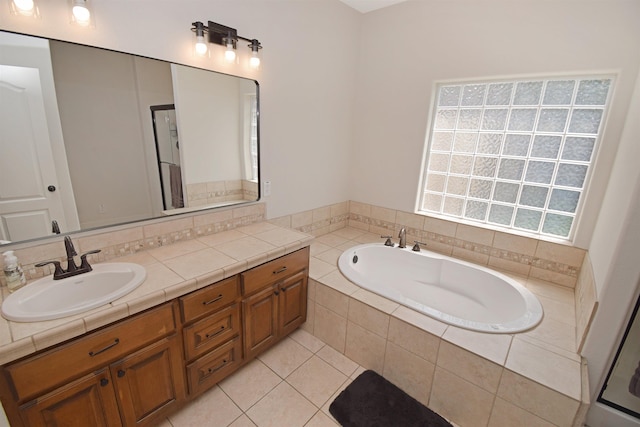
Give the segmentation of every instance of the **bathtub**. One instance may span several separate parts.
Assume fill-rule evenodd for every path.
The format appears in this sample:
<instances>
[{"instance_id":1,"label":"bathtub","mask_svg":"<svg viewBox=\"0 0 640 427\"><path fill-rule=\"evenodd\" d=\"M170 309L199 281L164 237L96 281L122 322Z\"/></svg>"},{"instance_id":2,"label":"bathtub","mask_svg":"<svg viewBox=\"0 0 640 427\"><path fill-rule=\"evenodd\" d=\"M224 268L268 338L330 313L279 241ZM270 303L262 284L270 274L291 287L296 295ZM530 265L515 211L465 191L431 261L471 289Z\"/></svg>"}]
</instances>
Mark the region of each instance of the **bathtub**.
<instances>
[{"instance_id":1,"label":"bathtub","mask_svg":"<svg viewBox=\"0 0 640 427\"><path fill-rule=\"evenodd\" d=\"M534 327L542 320L543 314L542 306L534 294L514 280L496 271L429 251L413 252L410 247L403 249L385 246L381 242L355 246L343 252L338 261L339 269L348 279L361 287L448 324L476 331L492 333L512 333L521 332Z\"/></svg>"}]
</instances>

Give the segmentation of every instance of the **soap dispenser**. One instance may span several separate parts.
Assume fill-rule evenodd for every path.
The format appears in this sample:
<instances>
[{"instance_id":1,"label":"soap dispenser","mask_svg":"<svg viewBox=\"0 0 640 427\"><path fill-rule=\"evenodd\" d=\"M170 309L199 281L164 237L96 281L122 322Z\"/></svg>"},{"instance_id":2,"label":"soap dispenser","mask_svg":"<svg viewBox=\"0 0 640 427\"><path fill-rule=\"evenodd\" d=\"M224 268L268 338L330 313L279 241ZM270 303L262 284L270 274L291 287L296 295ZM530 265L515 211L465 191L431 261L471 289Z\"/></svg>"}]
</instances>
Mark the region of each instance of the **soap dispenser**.
<instances>
[{"instance_id":1,"label":"soap dispenser","mask_svg":"<svg viewBox=\"0 0 640 427\"><path fill-rule=\"evenodd\" d=\"M18 289L26 284L26 279L23 271L19 263L17 258L14 254L14 251L7 251L3 253L4 259L4 273L6 278L8 290L12 292Z\"/></svg>"}]
</instances>

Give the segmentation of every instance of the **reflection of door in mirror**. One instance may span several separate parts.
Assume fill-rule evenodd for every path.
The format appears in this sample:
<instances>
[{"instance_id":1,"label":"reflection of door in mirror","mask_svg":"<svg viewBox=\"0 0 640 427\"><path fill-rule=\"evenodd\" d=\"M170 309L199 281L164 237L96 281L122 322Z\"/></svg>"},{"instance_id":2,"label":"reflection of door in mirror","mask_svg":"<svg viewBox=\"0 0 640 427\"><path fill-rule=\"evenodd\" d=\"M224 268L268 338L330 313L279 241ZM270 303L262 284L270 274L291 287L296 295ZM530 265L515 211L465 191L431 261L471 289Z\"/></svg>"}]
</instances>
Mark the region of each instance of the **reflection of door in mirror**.
<instances>
[{"instance_id":1,"label":"reflection of door in mirror","mask_svg":"<svg viewBox=\"0 0 640 427\"><path fill-rule=\"evenodd\" d=\"M0 38L0 127L3 131L0 140L0 241L20 241L52 234L52 223L54 219L64 232L78 229L78 220L70 181L66 169L66 161L54 88L48 43L44 41L34 41L10 34L2 34Z\"/></svg>"},{"instance_id":2,"label":"reflection of door in mirror","mask_svg":"<svg viewBox=\"0 0 640 427\"><path fill-rule=\"evenodd\" d=\"M176 119L175 108L173 104L167 105L151 106L152 119L153 123L156 149L161 185L164 210L180 208L184 207L183 193L184 194L181 175L180 158L180 149Z\"/></svg>"}]
</instances>

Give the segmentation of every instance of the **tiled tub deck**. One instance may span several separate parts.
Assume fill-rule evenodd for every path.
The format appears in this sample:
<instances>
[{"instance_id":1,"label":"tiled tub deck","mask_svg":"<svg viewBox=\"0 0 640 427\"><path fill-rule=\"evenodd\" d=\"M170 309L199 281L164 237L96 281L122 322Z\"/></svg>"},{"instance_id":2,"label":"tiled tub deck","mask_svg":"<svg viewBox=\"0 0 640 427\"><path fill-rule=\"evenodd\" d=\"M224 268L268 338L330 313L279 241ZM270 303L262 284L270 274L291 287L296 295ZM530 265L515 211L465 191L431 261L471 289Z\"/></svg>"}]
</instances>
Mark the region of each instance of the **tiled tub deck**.
<instances>
[{"instance_id":1,"label":"tiled tub deck","mask_svg":"<svg viewBox=\"0 0 640 427\"><path fill-rule=\"evenodd\" d=\"M378 235L351 228L343 228L316 238L311 246L309 301L308 319L303 328L360 365L378 372L420 401L462 427L549 426L571 427L580 426L588 405L586 366L576 352L574 290L547 282L506 273L524 285L540 299L545 313L542 323L532 330L515 335L478 333L447 325L367 291L348 281L337 268L337 259L344 250L361 243L382 242Z\"/></svg>"}]
</instances>

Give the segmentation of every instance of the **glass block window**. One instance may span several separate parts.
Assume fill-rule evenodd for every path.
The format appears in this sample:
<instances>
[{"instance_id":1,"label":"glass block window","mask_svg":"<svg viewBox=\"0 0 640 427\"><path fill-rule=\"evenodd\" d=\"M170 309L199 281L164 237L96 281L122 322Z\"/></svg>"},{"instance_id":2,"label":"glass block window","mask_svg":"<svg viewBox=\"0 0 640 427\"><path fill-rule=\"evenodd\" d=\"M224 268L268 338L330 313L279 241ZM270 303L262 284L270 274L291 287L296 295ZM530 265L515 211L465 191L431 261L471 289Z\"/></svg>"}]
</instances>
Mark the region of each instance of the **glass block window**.
<instances>
[{"instance_id":1,"label":"glass block window","mask_svg":"<svg viewBox=\"0 0 640 427\"><path fill-rule=\"evenodd\" d=\"M427 140L429 149L426 159L425 176L420 206L422 211L536 234L547 235L567 240L571 238L602 126L613 81L612 77L563 78L441 84L437 89L432 124Z\"/></svg>"}]
</instances>

